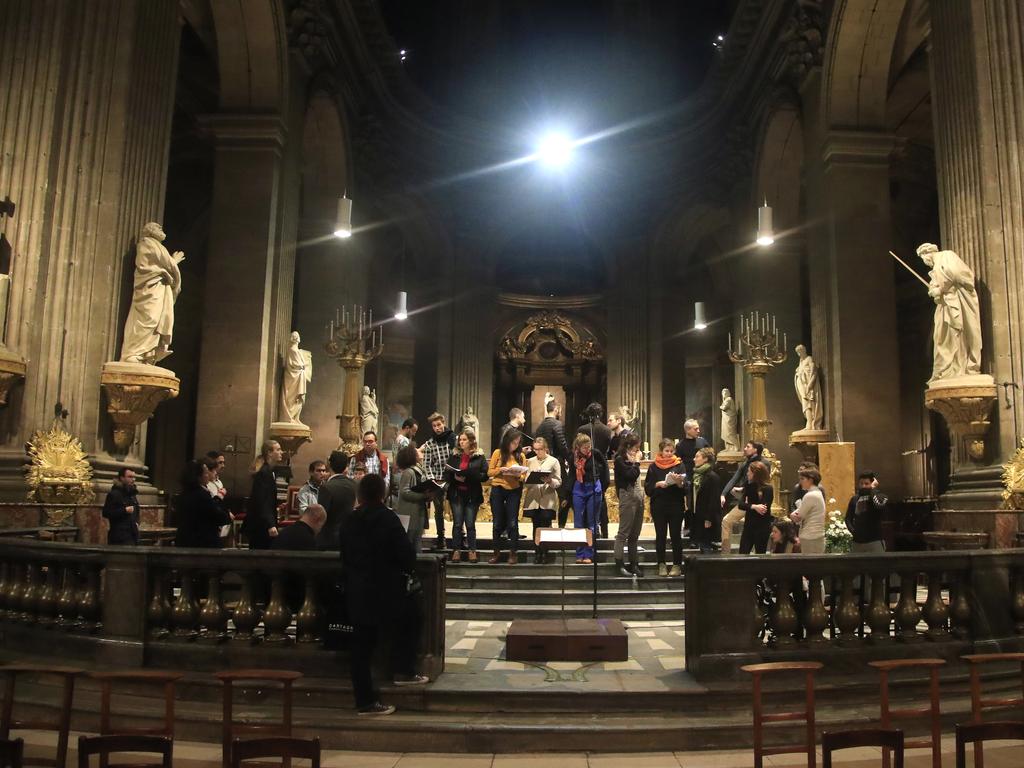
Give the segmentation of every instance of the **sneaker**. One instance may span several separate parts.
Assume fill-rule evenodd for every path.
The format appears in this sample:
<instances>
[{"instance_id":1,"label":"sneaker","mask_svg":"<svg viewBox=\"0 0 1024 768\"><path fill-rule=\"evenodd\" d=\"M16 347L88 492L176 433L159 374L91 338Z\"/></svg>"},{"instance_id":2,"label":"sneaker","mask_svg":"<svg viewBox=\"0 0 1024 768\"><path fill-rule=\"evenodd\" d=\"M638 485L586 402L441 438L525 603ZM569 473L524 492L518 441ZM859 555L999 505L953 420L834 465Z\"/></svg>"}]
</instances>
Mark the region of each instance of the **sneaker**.
<instances>
[{"instance_id":1,"label":"sneaker","mask_svg":"<svg viewBox=\"0 0 1024 768\"><path fill-rule=\"evenodd\" d=\"M358 709L358 716L374 716L389 715L395 712L396 708L392 705L385 705L379 701L369 706Z\"/></svg>"},{"instance_id":2,"label":"sneaker","mask_svg":"<svg viewBox=\"0 0 1024 768\"><path fill-rule=\"evenodd\" d=\"M418 675L404 676L399 676L394 679L393 684L396 686L410 686L428 684L430 680L428 676Z\"/></svg>"},{"instance_id":3,"label":"sneaker","mask_svg":"<svg viewBox=\"0 0 1024 768\"><path fill-rule=\"evenodd\" d=\"M673 577L677 577L682 575L681 565L675 564L671 568L669 572L669 576Z\"/></svg>"},{"instance_id":4,"label":"sneaker","mask_svg":"<svg viewBox=\"0 0 1024 768\"><path fill-rule=\"evenodd\" d=\"M664 563L658 563L658 575L661 577L668 577L668 566Z\"/></svg>"}]
</instances>

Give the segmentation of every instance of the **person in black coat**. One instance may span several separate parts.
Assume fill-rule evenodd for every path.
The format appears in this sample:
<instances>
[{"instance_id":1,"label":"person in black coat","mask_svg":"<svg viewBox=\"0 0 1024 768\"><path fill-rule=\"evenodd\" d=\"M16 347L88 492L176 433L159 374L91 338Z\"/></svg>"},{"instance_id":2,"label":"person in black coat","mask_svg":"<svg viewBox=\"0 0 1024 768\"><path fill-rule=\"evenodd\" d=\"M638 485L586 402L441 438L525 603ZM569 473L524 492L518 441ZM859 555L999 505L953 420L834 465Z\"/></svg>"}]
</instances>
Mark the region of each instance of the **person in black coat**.
<instances>
[{"instance_id":1,"label":"person in black coat","mask_svg":"<svg viewBox=\"0 0 1024 768\"><path fill-rule=\"evenodd\" d=\"M328 463L333 473L320 488L318 495L318 504L324 508L326 515L326 521L317 537L317 547L321 550L338 551L340 546L340 532L343 520L351 513L355 505L356 495L356 483L346 473L350 458L343 452L334 450L329 457Z\"/></svg>"},{"instance_id":2,"label":"person in black coat","mask_svg":"<svg viewBox=\"0 0 1024 768\"><path fill-rule=\"evenodd\" d=\"M598 402L592 402L587 407L584 414L587 421L577 429L577 435L585 435L589 437L594 450L606 457L608 456L612 438L612 431L603 421L603 408ZM606 500L602 496L599 514L599 525L601 538L608 539L608 514Z\"/></svg>"},{"instance_id":3,"label":"person in black coat","mask_svg":"<svg viewBox=\"0 0 1024 768\"><path fill-rule=\"evenodd\" d=\"M711 447L699 449L694 457L693 483L695 491L694 510L691 531L691 540L696 543L702 553L706 554L716 551L715 542L720 541L722 510L720 499L721 489L721 479L714 470L715 452Z\"/></svg>"},{"instance_id":4,"label":"person in black coat","mask_svg":"<svg viewBox=\"0 0 1024 768\"><path fill-rule=\"evenodd\" d=\"M694 506L693 488L692 481L694 466L694 459L696 452L711 445L700 434L700 426L698 420L690 418L684 422L684 437L679 440L675 447L675 455L679 457L686 475L685 492L685 508L683 522L684 532L692 531L692 513Z\"/></svg>"},{"instance_id":5,"label":"person in black coat","mask_svg":"<svg viewBox=\"0 0 1024 768\"><path fill-rule=\"evenodd\" d=\"M174 543L178 547L209 548L221 548L220 531L222 526L230 524L232 519L228 511L224 509L219 499L211 496L207 487L213 476L209 466L205 461L193 460L187 463L181 478L182 490L173 501L177 529Z\"/></svg>"},{"instance_id":6,"label":"person in black coat","mask_svg":"<svg viewBox=\"0 0 1024 768\"><path fill-rule=\"evenodd\" d=\"M270 439L262 445L260 454L250 468L252 476L252 488L247 505L246 518L241 527L241 533L247 537L250 549L270 549L271 539L278 535L277 522L277 487L273 467L283 459L283 452L279 443Z\"/></svg>"},{"instance_id":7,"label":"person in black coat","mask_svg":"<svg viewBox=\"0 0 1024 768\"><path fill-rule=\"evenodd\" d=\"M461 562L463 548L468 546L468 561L474 563L478 560L477 550L476 517L483 500L482 483L488 481L488 460L479 450L475 432L467 427L457 436L457 450L446 459L443 477L447 484L446 493L452 512L452 562Z\"/></svg>"},{"instance_id":8,"label":"person in black coat","mask_svg":"<svg viewBox=\"0 0 1024 768\"><path fill-rule=\"evenodd\" d=\"M563 478L567 476L572 452L566 440L564 425L562 421L562 407L555 400L550 400L546 405L546 416L536 428L535 438L542 438L547 442L549 454L560 462ZM558 489L559 505L557 516L560 528L564 528L567 522L571 496L567 484L563 483Z\"/></svg>"},{"instance_id":9,"label":"person in black coat","mask_svg":"<svg viewBox=\"0 0 1024 768\"><path fill-rule=\"evenodd\" d=\"M659 576L681 576L682 550L682 526L685 498L684 484L680 484L668 476L683 474L682 460L674 453L674 442L666 438L659 443L659 452L654 461L648 468L644 485L645 492L651 499L651 514L655 526L657 559ZM671 571L666 562L666 547L667 535L671 536L673 557Z\"/></svg>"},{"instance_id":10,"label":"person in black coat","mask_svg":"<svg viewBox=\"0 0 1024 768\"><path fill-rule=\"evenodd\" d=\"M384 504L387 491L386 484L380 476L371 474L362 479L357 489L358 507L341 522L341 549L348 617L354 628L350 652L352 682L358 713L369 715L391 714L395 708L381 703L372 676L373 656L380 630L391 629L392 668L395 685L423 684L430 680L414 672L419 635L419 622L415 596L408 593L409 576L415 572L416 553L397 515Z\"/></svg>"},{"instance_id":11,"label":"person in black coat","mask_svg":"<svg viewBox=\"0 0 1024 768\"><path fill-rule=\"evenodd\" d=\"M122 466L104 501L102 516L109 521L108 545L137 545L139 538L139 520L140 512L134 470Z\"/></svg>"},{"instance_id":12,"label":"person in black coat","mask_svg":"<svg viewBox=\"0 0 1024 768\"><path fill-rule=\"evenodd\" d=\"M747 480L738 508L745 512L744 525L738 554L749 554L752 548L758 554L766 554L773 518L771 512L773 500L773 489L770 483L770 473L768 468L763 462L753 461L748 468Z\"/></svg>"},{"instance_id":13,"label":"person in black coat","mask_svg":"<svg viewBox=\"0 0 1024 768\"><path fill-rule=\"evenodd\" d=\"M281 530L276 538L272 541L271 549L275 551L317 551L317 535L325 523L326 515L324 508L318 504L310 504L302 514L299 520Z\"/></svg>"}]
</instances>

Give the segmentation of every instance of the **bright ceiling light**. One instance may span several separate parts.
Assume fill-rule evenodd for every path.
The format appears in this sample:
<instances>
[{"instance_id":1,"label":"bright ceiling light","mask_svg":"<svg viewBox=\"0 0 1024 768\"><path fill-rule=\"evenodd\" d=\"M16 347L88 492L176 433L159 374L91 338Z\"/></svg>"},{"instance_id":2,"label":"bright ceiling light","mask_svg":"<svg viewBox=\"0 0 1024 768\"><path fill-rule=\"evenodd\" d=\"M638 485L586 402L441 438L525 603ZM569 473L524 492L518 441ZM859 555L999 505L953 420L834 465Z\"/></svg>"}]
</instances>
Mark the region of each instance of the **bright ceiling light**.
<instances>
[{"instance_id":1,"label":"bright ceiling light","mask_svg":"<svg viewBox=\"0 0 1024 768\"><path fill-rule=\"evenodd\" d=\"M407 292L403 291L398 291L398 302L395 314L394 316L396 320L402 321L406 320L408 316L407 307Z\"/></svg>"},{"instance_id":2,"label":"bright ceiling light","mask_svg":"<svg viewBox=\"0 0 1024 768\"><path fill-rule=\"evenodd\" d=\"M343 195L338 201L335 229L333 233L335 237L342 239L350 238L352 235L352 200Z\"/></svg>"},{"instance_id":3,"label":"bright ceiling light","mask_svg":"<svg viewBox=\"0 0 1024 768\"><path fill-rule=\"evenodd\" d=\"M756 240L757 244L761 246L771 246L775 241L773 229L773 222L772 209L765 200L764 205L758 209L758 232Z\"/></svg>"},{"instance_id":4,"label":"bright ceiling light","mask_svg":"<svg viewBox=\"0 0 1024 768\"><path fill-rule=\"evenodd\" d=\"M704 302L697 301L694 305L694 329L700 331L705 330L707 326Z\"/></svg>"},{"instance_id":5,"label":"bright ceiling light","mask_svg":"<svg viewBox=\"0 0 1024 768\"><path fill-rule=\"evenodd\" d=\"M570 161L574 147L574 142L563 133L550 133L541 140L536 154L538 159L545 165L555 168L563 167Z\"/></svg>"}]
</instances>

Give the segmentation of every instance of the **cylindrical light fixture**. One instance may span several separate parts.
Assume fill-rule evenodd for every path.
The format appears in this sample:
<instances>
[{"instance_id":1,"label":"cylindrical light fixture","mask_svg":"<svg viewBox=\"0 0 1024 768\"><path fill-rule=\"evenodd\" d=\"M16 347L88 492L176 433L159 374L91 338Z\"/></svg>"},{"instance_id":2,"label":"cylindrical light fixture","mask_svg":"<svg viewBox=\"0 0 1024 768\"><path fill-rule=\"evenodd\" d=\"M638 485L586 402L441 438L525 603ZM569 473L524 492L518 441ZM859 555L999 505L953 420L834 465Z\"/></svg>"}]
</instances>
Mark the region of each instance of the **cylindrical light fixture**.
<instances>
[{"instance_id":1,"label":"cylindrical light fixture","mask_svg":"<svg viewBox=\"0 0 1024 768\"><path fill-rule=\"evenodd\" d=\"M344 195L338 199L336 222L334 236L342 239L351 237L352 233L352 200Z\"/></svg>"},{"instance_id":2,"label":"cylindrical light fixture","mask_svg":"<svg viewBox=\"0 0 1024 768\"><path fill-rule=\"evenodd\" d=\"M699 330L703 330L707 327L704 302L697 301L694 305L694 329Z\"/></svg>"},{"instance_id":3,"label":"cylindrical light fixture","mask_svg":"<svg viewBox=\"0 0 1024 768\"><path fill-rule=\"evenodd\" d=\"M396 311L394 316L396 320L404 320L408 318L407 307L407 292L403 291L398 291L398 299Z\"/></svg>"},{"instance_id":4,"label":"cylindrical light fixture","mask_svg":"<svg viewBox=\"0 0 1024 768\"><path fill-rule=\"evenodd\" d=\"M758 210L758 223L757 244L763 246L769 246L773 244L775 240L773 231L772 210L765 199L764 203Z\"/></svg>"}]
</instances>

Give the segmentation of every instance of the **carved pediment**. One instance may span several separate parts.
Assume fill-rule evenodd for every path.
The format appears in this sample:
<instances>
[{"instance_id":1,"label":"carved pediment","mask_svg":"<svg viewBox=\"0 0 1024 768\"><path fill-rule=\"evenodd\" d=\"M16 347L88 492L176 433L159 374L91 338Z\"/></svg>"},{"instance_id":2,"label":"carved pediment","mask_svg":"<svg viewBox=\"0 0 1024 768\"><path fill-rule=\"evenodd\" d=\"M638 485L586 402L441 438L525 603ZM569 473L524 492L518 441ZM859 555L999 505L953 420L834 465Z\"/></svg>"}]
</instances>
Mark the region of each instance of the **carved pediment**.
<instances>
[{"instance_id":1,"label":"carved pediment","mask_svg":"<svg viewBox=\"0 0 1024 768\"><path fill-rule=\"evenodd\" d=\"M498 346L498 356L504 360L530 362L540 364L558 364L603 359L605 353L594 333L581 322L567 316L556 310L543 310L532 315L509 330L502 338Z\"/></svg>"}]
</instances>

